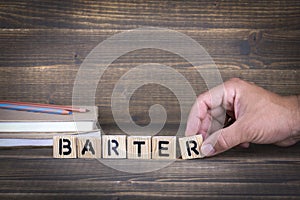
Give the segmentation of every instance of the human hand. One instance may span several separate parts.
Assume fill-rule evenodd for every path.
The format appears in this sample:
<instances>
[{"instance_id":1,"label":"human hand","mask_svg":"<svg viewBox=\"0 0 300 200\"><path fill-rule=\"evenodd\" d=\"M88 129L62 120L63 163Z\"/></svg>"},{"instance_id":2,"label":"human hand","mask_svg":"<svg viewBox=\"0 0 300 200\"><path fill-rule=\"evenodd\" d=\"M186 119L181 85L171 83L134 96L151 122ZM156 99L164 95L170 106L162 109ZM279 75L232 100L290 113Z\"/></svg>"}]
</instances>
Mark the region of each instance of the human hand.
<instances>
[{"instance_id":1,"label":"human hand","mask_svg":"<svg viewBox=\"0 0 300 200\"><path fill-rule=\"evenodd\" d=\"M186 136L198 134L202 134L204 139L201 149L202 153L206 156L212 156L218 154L238 145L248 147L249 143L264 144L275 144L281 146L289 146L294 144L300 140L300 96L295 96L283 97L268 91L253 84L236 78L234 78L204 93L199 96L191 109L187 123ZM230 120L234 121L230 126L223 128L224 124L228 123L228 117L225 121L225 111Z\"/></svg>"}]
</instances>

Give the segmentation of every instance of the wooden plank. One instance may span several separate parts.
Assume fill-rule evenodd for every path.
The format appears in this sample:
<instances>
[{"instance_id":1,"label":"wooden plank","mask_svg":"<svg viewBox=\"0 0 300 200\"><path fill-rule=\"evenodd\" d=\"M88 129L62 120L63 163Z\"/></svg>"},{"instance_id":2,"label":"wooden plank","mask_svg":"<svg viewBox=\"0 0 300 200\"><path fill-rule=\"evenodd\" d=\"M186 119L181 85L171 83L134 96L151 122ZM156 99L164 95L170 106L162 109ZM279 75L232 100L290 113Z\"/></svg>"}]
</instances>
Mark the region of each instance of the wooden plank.
<instances>
[{"instance_id":1,"label":"wooden plank","mask_svg":"<svg viewBox=\"0 0 300 200\"><path fill-rule=\"evenodd\" d=\"M243 198L289 198L297 198L300 194L299 185L300 169L300 143L290 148L281 148L270 145L253 145L248 149L236 148L215 157L198 160L178 160L164 169L144 174L134 174L117 171L101 164L96 160L73 159L69 160L51 158L51 148L35 148L1 149L0 154L1 172L0 170L1 197L20 198L28 198L34 196L46 197L50 198L56 195L72 198L87 197L91 198L95 196L100 197L127 199L133 198L138 199L149 197L154 199L169 198L193 198L197 197L238 199Z\"/></svg>"},{"instance_id":2,"label":"wooden plank","mask_svg":"<svg viewBox=\"0 0 300 200\"><path fill-rule=\"evenodd\" d=\"M300 30L266 30L244 29L233 29L221 28L219 29L209 29L179 30L182 33L192 38L204 47L214 60L219 67L225 69L247 69L251 68L278 69L298 69L300 61L299 40ZM0 46L1 50L0 59L0 67L37 66L69 65L78 67L91 50L98 44L113 35L122 32L113 30L57 29L52 30L44 29L0 29ZM169 52L151 49L145 49L126 54L115 61L116 66L120 65L125 68L136 66L140 64L156 61L156 62L176 67L188 67L189 65L185 60ZM111 51L108 48L107 52Z\"/></svg>"},{"instance_id":3,"label":"wooden plank","mask_svg":"<svg viewBox=\"0 0 300 200\"><path fill-rule=\"evenodd\" d=\"M282 95L299 94L300 87L299 66L300 62L299 39L299 28L300 4L298 0L260 1L237 1L233 0L219 1L121 1L63 1L10 0L0 2L0 99L5 99L48 103L71 104L73 83L79 66L88 53L100 42L118 32L144 26L164 27L179 31L193 38L206 48L217 64L224 80L233 77L239 77L257 84ZM196 198L229 199L253 198L264 199L284 199L291 198L298 199L300 195L300 161L299 144L289 148L281 148L265 145L254 145L247 149L235 149L212 158L188 161L177 161L165 168L152 173L138 174L128 174L111 169L95 160L71 159L52 159L52 148L0 149L0 199L41 199L57 197L72 199L93 199L97 198L110 199L152 199L173 198L192 199ZM105 74L99 85L96 95L96 103L101 110L99 119L101 123L114 123L111 112L111 93L117 80L131 68L140 64L154 61L171 66L186 76L197 94L207 90L206 85L186 61L169 53L153 50L143 50L137 52L133 52L118 59ZM168 114L167 124L173 123L176 129L179 121L179 107L175 97L165 88L150 85L141 88L133 95L130 107L132 118L138 123L145 124L149 123L148 112L149 106L158 103L164 105ZM169 131L164 128L162 134L173 135L175 130ZM116 133L109 125L104 131Z\"/></svg>"},{"instance_id":4,"label":"wooden plank","mask_svg":"<svg viewBox=\"0 0 300 200\"><path fill-rule=\"evenodd\" d=\"M299 28L299 1L295 0L275 1L238 1L233 0L223 1L163 1L155 0L150 2L146 1L137 2L133 1L106 1L89 2L76 0L71 3L62 1L46 1L40 2L19 0L15 1L9 1L1 2L0 7L0 11L1 15L0 20L1 28L69 28L76 29L80 28L91 29L129 29L141 26L154 26L174 28L194 29L195 27L204 28L217 28L221 27L234 28L276 29L280 27L284 29L295 29Z\"/></svg>"},{"instance_id":5,"label":"wooden plank","mask_svg":"<svg viewBox=\"0 0 300 200\"><path fill-rule=\"evenodd\" d=\"M4 99L19 101L28 101L44 103L50 103L63 104L67 105L72 104L72 99L73 83L76 76L77 68L66 65L59 66L35 67L0 67L0 99ZM220 71L224 81L235 76L255 83L269 90L277 93L283 95L300 94L300 70L279 70L257 69L253 70L249 69L236 70L228 70L224 69ZM150 106L157 103L164 106L168 114L168 119L167 123L178 123L180 119L180 113L177 99L169 90L161 86L153 85L148 85L138 89L131 98L130 105L130 112L134 120L138 123L149 123L148 112ZM114 86L117 81L127 70L120 67L110 67L99 83L96 95L96 104L101 110L99 118L101 123L114 123L111 111L111 96ZM186 76L197 95L207 90L207 87L203 80L193 68L182 68L177 70ZM175 85L180 83L173 82Z\"/></svg>"},{"instance_id":6,"label":"wooden plank","mask_svg":"<svg viewBox=\"0 0 300 200\"><path fill-rule=\"evenodd\" d=\"M0 76L1 92L0 94L2 99L8 98L13 93L17 94L33 92L29 95L35 95L34 93L51 95L53 100L62 95L66 98L65 102L71 103L69 100L78 68L66 65L53 65L55 66L32 67L0 67ZM224 69L219 69L220 73L224 81L234 77L236 77L251 81L274 92L281 94L292 94L299 93L300 74L298 70L278 70L258 69L254 70L248 69L232 69L228 70ZM97 93L100 91L105 98L111 97L107 94L111 93L115 85L122 75L128 71L121 66L117 66L106 69L108 72L104 74L99 83ZM178 69L178 72L183 74L197 93L205 91L206 87L201 76L192 68L186 68ZM46 99L38 98L36 102L41 101L45 102ZM290 91L283 91L287 89ZM19 99L17 97L13 99Z\"/></svg>"}]
</instances>

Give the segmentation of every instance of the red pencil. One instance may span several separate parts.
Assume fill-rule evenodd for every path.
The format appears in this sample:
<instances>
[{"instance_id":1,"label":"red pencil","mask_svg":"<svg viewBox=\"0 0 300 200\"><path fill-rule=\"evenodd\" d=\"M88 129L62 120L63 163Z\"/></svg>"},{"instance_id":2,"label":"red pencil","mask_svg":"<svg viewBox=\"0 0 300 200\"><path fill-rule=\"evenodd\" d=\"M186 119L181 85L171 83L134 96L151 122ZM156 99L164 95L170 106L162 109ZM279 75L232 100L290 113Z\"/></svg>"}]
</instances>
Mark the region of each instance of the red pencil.
<instances>
[{"instance_id":1,"label":"red pencil","mask_svg":"<svg viewBox=\"0 0 300 200\"><path fill-rule=\"evenodd\" d=\"M74 112L88 112L88 109L82 108L75 108L71 106L58 105L48 104L33 103L29 102L24 102L12 101L4 100L0 100L0 103L7 103L17 105L33 106L37 107L46 108L61 109Z\"/></svg>"}]
</instances>

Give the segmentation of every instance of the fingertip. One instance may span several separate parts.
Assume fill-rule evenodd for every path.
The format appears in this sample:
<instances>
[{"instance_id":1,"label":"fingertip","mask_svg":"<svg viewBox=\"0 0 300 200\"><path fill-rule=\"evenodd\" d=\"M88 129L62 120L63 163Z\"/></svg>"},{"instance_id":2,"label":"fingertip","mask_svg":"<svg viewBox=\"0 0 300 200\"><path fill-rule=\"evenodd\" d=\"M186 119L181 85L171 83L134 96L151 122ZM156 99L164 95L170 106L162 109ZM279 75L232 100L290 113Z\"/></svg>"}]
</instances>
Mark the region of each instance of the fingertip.
<instances>
[{"instance_id":1,"label":"fingertip","mask_svg":"<svg viewBox=\"0 0 300 200\"><path fill-rule=\"evenodd\" d=\"M201 147L201 152L204 156L208 157L206 156L210 156L212 155L216 152L214 148L211 144L207 143L209 144L203 144Z\"/></svg>"},{"instance_id":2,"label":"fingertip","mask_svg":"<svg viewBox=\"0 0 300 200\"><path fill-rule=\"evenodd\" d=\"M187 132L186 130L185 135L186 137L196 135L196 134L191 133L193 132Z\"/></svg>"},{"instance_id":3,"label":"fingertip","mask_svg":"<svg viewBox=\"0 0 300 200\"><path fill-rule=\"evenodd\" d=\"M185 136L192 136L197 134L197 130L193 127L189 126L186 127Z\"/></svg>"},{"instance_id":4,"label":"fingertip","mask_svg":"<svg viewBox=\"0 0 300 200\"><path fill-rule=\"evenodd\" d=\"M189 119L186 126L185 135L188 136L196 135L198 133L200 125L200 123L199 119Z\"/></svg>"},{"instance_id":5,"label":"fingertip","mask_svg":"<svg viewBox=\"0 0 300 200\"><path fill-rule=\"evenodd\" d=\"M250 144L249 142L247 142L239 144L240 147L245 148L249 148Z\"/></svg>"},{"instance_id":6,"label":"fingertip","mask_svg":"<svg viewBox=\"0 0 300 200\"><path fill-rule=\"evenodd\" d=\"M223 152L228 150L233 147L241 143L240 136L236 134L235 127L233 126L228 127L223 129L221 129L208 136L206 140L204 140L203 144L203 148L204 154L206 153L207 155L205 156L212 156ZM205 145L210 144L212 148L213 146L213 152L209 146L207 146ZM208 151L211 150L210 152Z\"/></svg>"}]
</instances>

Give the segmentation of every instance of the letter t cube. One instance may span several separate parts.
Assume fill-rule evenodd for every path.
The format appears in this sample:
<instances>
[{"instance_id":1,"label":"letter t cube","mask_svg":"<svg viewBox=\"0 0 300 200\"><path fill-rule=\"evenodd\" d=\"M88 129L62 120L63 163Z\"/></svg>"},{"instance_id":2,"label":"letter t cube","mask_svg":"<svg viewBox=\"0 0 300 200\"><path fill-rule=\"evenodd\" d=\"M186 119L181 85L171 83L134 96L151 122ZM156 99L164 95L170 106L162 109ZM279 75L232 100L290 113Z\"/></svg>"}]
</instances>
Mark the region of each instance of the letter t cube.
<instances>
[{"instance_id":1,"label":"letter t cube","mask_svg":"<svg viewBox=\"0 0 300 200\"><path fill-rule=\"evenodd\" d=\"M128 159L151 159L151 136L129 136L127 139L127 143L128 147L127 152Z\"/></svg>"}]
</instances>

